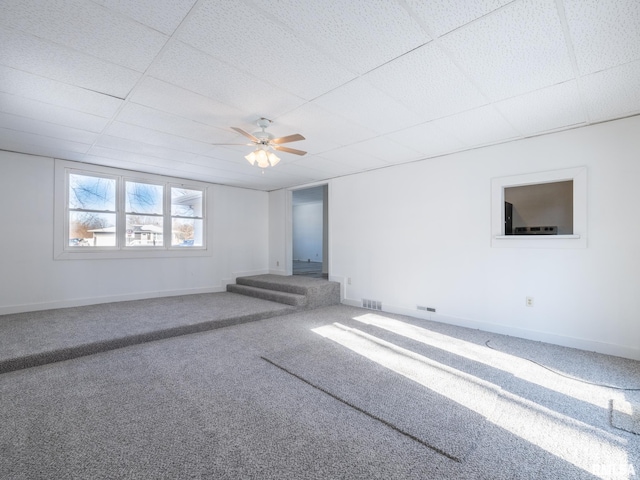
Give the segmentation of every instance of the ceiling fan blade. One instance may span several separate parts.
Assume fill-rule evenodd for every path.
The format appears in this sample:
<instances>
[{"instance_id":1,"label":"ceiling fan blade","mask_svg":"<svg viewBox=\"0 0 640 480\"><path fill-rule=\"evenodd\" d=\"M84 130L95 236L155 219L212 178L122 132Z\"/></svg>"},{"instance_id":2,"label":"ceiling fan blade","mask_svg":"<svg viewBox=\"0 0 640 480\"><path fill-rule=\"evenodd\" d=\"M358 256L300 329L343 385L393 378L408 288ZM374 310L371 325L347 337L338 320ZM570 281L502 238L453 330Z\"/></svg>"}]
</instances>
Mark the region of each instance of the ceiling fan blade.
<instances>
[{"instance_id":1,"label":"ceiling fan blade","mask_svg":"<svg viewBox=\"0 0 640 480\"><path fill-rule=\"evenodd\" d=\"M304 156L307 152L277 145L274 145L271 147L278 151L281 151L294 154Z\"/></svg>"},{"instance_id":2,"label":"ceiling fan blade","mask_svg":"<svg viewBox=\"0 0 640 480\"><path fill-rule=\"evenodd\" d=\"M261 143L259 139L253 135L237 127L232 127L230 128L248 138L253 142L257 143Z\"/></svg>"},{"instance_id":3,"label":"ceiling fan blade","mask_svg":"<svg viewBox=\"0 0 640 480\"><path fill-rule=\"evenodd\" d=\"M279 144L293 142L303 140L305 140L305 137L299 134L294 134L283 137L277 138L270 140L270 143Z\"/></svg>"}]
</instances>

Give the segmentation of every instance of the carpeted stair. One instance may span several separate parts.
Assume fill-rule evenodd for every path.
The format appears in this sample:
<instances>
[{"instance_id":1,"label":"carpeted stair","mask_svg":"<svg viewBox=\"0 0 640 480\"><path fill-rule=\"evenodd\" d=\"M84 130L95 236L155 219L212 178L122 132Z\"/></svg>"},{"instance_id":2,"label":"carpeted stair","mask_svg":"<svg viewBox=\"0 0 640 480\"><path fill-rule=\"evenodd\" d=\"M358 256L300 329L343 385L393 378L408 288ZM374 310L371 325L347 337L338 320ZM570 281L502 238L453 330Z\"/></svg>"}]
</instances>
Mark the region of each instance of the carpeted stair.
<instances>
[{"instance_id":1,"label":"carpeted stair","mask_svg":"<svg viewBox=\"0 0 640 480\"><path fill-rule=\"evenodd\" d=\"M236 284L227 284L227 291L230 292L290 305L300 309L312 309L332 305L340 304L340 283L311 277L299 276L287 276L268 274L236 278Z\"/></svg>"}]
</instances>

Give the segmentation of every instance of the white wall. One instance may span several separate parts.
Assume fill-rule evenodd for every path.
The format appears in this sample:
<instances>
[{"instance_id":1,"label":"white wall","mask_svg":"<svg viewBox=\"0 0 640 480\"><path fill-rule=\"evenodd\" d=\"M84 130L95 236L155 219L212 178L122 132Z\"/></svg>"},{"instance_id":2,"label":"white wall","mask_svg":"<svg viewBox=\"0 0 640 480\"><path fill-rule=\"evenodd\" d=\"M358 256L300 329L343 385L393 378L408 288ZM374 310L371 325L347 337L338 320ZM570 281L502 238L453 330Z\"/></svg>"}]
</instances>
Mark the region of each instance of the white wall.
<instances>
[{"instance_id":1,"label":"white wall","mask_svg":"<svg viewBox=\"0 0 640 480\"><path fill-rule=\"evenodd\" d=\"M292 233L293 259L302 261L323 262L323 203L308 203L295 206L293 206L292 219Z\"/></svg>"},{"instance_id":2,"label":"white wall","mask_svg":"<svg viewBox=\"0 0 640 480\"><path fill-rule=\"evenodd\" d=\"M170 295L220 291L238 275L250 273L266 273L268 269L268 195L263 192L213 185L208 186L209 238L210 252L208 256L184 258L147 258L95 260L54 260L53 238L60 232L54 232L54 160L50 158L0 152L0 203L2 210L0 223L0 314L49 308Z\"/></svg>"},{"instance_id":3,"label":"white wall","mask_svg":"<svg viewBox=\"0 0 640 480\"><path fill-rule=\"evenodd\" d=\"M329 221L331 249L330 270L332 279L351 279L351 284L343 283L344 303L359 305L362 298L382 301L383 310L425 318L417 305L437 308L432 319L533 339L640 359L640 196L640 134L640 116L628 119L504 144L332 180ZM491 248L491 178L574 167L587 166L588 178L588 248L565 249L545 248ZM534 307L525 307L526 296L534 297Z\"/></svg>"}]
</instances>

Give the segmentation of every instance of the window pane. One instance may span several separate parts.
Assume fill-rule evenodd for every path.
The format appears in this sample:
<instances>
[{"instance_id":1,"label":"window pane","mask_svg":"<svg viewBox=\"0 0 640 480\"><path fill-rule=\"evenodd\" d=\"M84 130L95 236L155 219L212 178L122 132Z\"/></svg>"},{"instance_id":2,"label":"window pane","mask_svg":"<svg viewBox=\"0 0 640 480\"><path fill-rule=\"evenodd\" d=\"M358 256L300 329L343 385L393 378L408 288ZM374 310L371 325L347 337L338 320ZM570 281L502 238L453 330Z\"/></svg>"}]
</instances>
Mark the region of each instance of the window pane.
<instances>
[{"instance_id":1,"label":"window pane","mask_svg":"<svg viewBox=\"0 0 640 480\"><path fill-rule=\"evenodd\" d=\"M75 174L69 174L69 208L76 209L94 210L103 211L115 211L115 201L116 179L105 178Z\"/></svg>"},{"instance_id":2,"label":"window pane","mask_svg":"<svg viewBox=\"0 0 640 480\"><path fill-rule=\"evenodd\" d=\"M125 208L128 213L145 214L154 214L163 215L163 186L150 184L126 181L126 203Z\"/></svg>"},{"instance_id":3,"label":"window pane","mask_svg":"<svg viewBox=\"0 0 640 480\"><path fill-rule=\"evenodd\" d=\"M116 246L116 215L90 212L69 212L69 245L81 247L88 246Z\"/></svg>"},{"instance_id":4,"label":"window pane","mask_svg":"<svg viewBox=\"0 0 640 480\"><path fill-rule=\"evenodd\" d=\"M198 247L203 245L203 221L199 219L194 219L172 218L172 245L184 247L198 246Z\"/></svg>"},{"instance_id":5,"label":"window pane","mask_svg":"<svg viewBox=\"0 0 640 480\"><path fill-rule=\"evenodd\" d=\"M172 187L171 190L171 215L175 216L192 217L202 217L202 203L203 191Z\"/></svg>"},{"instance_id":6,"label":"window pane","mask_svg":"<svg viewBox=\"0 0 640 480\"><path fill-rule=\"evenodd\" d=\"M163 217L136 215L126 215L126 246L136 246L151 247L163 245Z\"/></svg>"}]
</instances>

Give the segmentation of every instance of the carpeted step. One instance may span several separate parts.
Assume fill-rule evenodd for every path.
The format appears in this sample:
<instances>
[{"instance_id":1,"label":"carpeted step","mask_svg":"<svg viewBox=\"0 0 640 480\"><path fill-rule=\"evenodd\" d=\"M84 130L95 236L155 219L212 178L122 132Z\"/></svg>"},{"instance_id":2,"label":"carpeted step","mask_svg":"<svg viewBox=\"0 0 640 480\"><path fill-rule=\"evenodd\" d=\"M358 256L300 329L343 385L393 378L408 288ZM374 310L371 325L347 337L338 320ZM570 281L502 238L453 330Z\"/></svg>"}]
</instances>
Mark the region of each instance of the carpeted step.
<instances>
[{"instance_id":1,"label":"carpeted step","mask_svg":"<svg viewBox=\"0 0 640 480\"><path fill-rule=\"evenodd\" d=\"M336 305L340 303L340 283L317 278L301 276L287 276L268 274L262 275L239 277L235 280L238 285L265 290L307 296L306 304L300 306L310 309L332 305ZM237 290L227 290L231 292L242 293Z\"/></svg>"},{"instance_id":2,"label":"carpeted step","mask_svg":"<svg viewBox=\"0 0 640 480\"><path fill-rule=\"evenodd\" d=\"M231 284L226 286L228 292L240 294L253 297L299 307L305 307L308 302L307 296L303 294L291 293L284 291L272 290L265 288L251 286L239 284Z\"/></svg>"}]
</instances>

